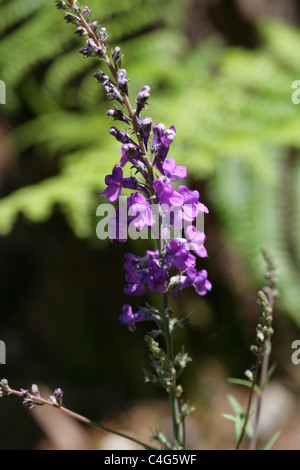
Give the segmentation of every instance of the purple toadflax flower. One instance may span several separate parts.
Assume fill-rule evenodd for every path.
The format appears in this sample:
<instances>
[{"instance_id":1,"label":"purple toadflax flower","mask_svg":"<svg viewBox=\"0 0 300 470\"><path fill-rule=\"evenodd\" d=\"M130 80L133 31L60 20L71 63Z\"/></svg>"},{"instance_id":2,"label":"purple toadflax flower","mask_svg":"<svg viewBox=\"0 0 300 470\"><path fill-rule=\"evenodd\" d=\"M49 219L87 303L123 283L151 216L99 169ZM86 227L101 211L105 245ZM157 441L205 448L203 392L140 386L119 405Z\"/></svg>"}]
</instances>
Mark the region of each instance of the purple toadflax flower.
<instances>
[{"instance_id":1,"label":"purple toadflax flower","mask_svg":"<svg viewBox=\"0 0 300 470\"><path fill-rule=\"evenodd\" d=\"M126 325L132 331L136 329L136 322L152 321L156 322L157 326L160 327L157 312L153 309L145 308L141 308L135 313L133 313L131 305L125 304L122 309L122 313L119 318L120 323Z\"/></svg>"}]
</instances>

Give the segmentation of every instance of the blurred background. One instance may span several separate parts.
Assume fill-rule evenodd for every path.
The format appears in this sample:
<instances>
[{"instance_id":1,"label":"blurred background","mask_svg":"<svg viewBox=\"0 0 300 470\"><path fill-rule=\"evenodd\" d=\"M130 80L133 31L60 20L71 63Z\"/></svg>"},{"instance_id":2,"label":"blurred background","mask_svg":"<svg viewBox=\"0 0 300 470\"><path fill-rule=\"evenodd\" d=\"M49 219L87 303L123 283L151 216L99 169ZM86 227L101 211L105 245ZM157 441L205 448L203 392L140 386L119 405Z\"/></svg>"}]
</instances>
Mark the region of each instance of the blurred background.
<instances>
[{"instance_id":1,"label":"blurred background","mask_svg":"<svg viewBox=\"0 0 300 470\"><path fill-rule=\"evenodd\" d=\"M214 288L204 299L187 289L179 295L177 309L183 314L192 312L192 322L178 338L178 348L184 343L193 360L182 377L187 396L196 407L188 422L188 446L193 449L227 449L234 445L234 424L220 415L232 411L225 394L233 393L245 406L248 390L228 382L227 377L240 377L253 362L249 347L253 340L258 316L257 291L264 283L264 266L259 247L265 244L273 253L279 274L279 295L275 312L272 362L276 367L265 398L259 445L263 446L275 431L282 430L274 449L300 449L300 367L291 363L291 343L300 337L300 107L292 103L292 83L300 78L300 2L296 0L96 0L90 0L94 18L107 27L112 46L120 45L125 56L124 64L131 78L131 99L146 84L152 88L149 112L154 121L176 126L178 134L169 154L189 169L189 186L199 190L201 199L211 210L205 221L209 258L202 263ZM0 0L0 79L6 83L6 104L0 104L0 337L6 344L6 365L0 365L1 377L6 377L13 388L29 388L32 383L38 383L45 394L57 387L63 388L66 406L95 420L147 440L151 432L159 427L168 435L170 426L168 404L163 392L144 382L143 371L149 365L142 324L133 334L118 322L122 305L130 301L123 293L125 282L123 265L125 252L144 253L145 241L123 244L100 241L96 236L98 196L104 187L104 177L119 160L119 144L108 134L112 122L105 114L110 105L92 75L100 66L94 59L86 60L77 52L81 43L51 0ZM50 409L26 410L16 397L0 400L0 449L120 449L133 448L126 441L86 428ZM157 297L149 297L148 301L159 306Z\"/></svg>"}]
</instances>

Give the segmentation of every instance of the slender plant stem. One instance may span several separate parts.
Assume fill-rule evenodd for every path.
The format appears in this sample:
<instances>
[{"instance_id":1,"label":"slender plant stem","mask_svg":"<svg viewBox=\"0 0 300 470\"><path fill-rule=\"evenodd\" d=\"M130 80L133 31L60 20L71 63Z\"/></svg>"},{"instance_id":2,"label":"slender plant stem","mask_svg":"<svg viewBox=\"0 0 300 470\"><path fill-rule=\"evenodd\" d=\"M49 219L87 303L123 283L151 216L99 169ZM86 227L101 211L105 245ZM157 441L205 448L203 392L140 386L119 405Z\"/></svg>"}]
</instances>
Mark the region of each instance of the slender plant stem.
<instances>
[{"instance_id":1,"label":"slender plant stem","mask_svg":"<svg viewBox=\"0 0 300 470\"><path fill-rule=\"evenodd\" d=\"M254 390L257 383L259 369L262 361L263 356L263 352L260 352L257 358L257 359L254 376L253 375L252 385L250 391L244 422L240 436L235 448L235 450L239 450L245 434L246 429L249 419L250 415L250 411L254 393Z\"/></svg>"},{"instance_id":2,"label":"slender plant stem","mask_svg":"<svg viewBox=\"0 0 300 470\"><path fill-rule=\"evenodd\" d=\"M267 349L264 355L262 362L261 372L259 384L259 391L257 395L256 411L254 416L253 435L250 441L249 450L255 450L257 441L259 421L262 404L262 398L269 365L270 350L270 339L266 345Z\"/></svg>"},{"instance_id":3,"label":"slender plant stem","mask_svg":"<svg viewBox=\"0 0 300 470\"><path fill-rule=\"evenodd\" d=\"M169 395L170 405L172 416L173 434L176 444L181 448L185 447L184 443L185 439L184 420L182 419L176 388L177 388L175 372L172 371L173 378L171 388L170 386ZM174 369L174 355L173 338L170 329L170 325L168 311L168 294L164 293L162 296L162 312L163 328L165 336L166 348L167 356L170 368ZM158 249L161 257L163 256L162 251L162 224L160 220L159 225L159 238L157 241Z\"/></svg>"},{"instance_id":4,"label":"slender plant stem","mask_svg":"<svg viewBox=\"0 0 300 470\"><path fill-rule=\"evenodd\" d=\"M41 397L40 395L36 395L30 394L30 398L34 404L39 405L46 405L50 406L71 417L81 422L113 434L123 438L131 441L143 447L148 450L157 450L157 449L135 438L121 432L112 429L108 427L96 422L89 419L84 416L77 413L63 406L55 404L51 401ZM21 397L22 395L22 391L16 390L9 387L4 388L0 387L0 391L7 395L15 395Z\"/></svg>"},{"instance_id":5,"label":"slender plant stem","mask_svg":"<svg viewBox=\"0 0 300 470\"><path fill-rule=\"evenodd\" d=\"M262 399L266 380L269 367L269 361L271 349L271 343L270 338L266 343L266 350L263 357L262 362L260 379L259 388L259 392L257 396L256 410L255 414L253 431L253 435L250 441L249 446L249 450L255 450L258 437L258 431L260 415L261 410L262 406ZM273 310L274 304L274 290L275 286L273 284L271 289L268 294L269 307Z\"/></svg>"},{"instance_id":6,"label":"slender plant stem","mask_svg":"<svg viewBox=\"0 0 300 470\"><path fill-rule=\"evenodd\" d=\"M172 415L173 429L174 437L178 445L183 447L183 442L184 434L182 429L184 425L182 422L181 417L176 391L176 378L175 376L172 385L169 392L170 403ZM173 343L173 339L170 330L168 311L167 312L168 304L168 297L167 293L163 293L163 320L165 336L166 344L167 355L170 366L173 368L174 356Z\"/></svg>"}]
</instances>

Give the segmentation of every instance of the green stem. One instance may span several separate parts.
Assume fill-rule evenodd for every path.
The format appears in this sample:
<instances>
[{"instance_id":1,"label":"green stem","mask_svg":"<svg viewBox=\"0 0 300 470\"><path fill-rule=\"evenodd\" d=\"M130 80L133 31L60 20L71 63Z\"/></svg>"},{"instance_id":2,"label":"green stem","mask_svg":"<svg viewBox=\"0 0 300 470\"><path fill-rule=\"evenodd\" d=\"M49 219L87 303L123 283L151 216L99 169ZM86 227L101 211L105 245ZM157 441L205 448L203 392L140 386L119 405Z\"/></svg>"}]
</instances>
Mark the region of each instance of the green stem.
<instances>
[{"instance_id":1,"label":"green stem","mask_svg":"<svg viewBox=\"0 0 300 470\"><path fill-rule=\"evenodd\" d=\"M259 369L262 361L263 356L263 352L260 352L257 358L256 366L255 367L255 371L249 396L248 403L243 426L238 442L237 442L235 450L239 450L241 444L243 440L245 433L247 424L249 420L250 414L250 410L252 402L255 387L257 383Z\"/></svg>"},{"instance_id":2,"label":"green stem","mask_svg":"<svg viewBox=\"0 0 300 470\"><path fill-rule=\"evenodd\" d=\"M166 348L167 356L171 371L172 379L172 383L169 391L170 409L171 407L173 430L173 434L175 442L175 445L182 449L185 447L184 442L185 438L184 421L181 416L181 412L177 395L176 371L173 371L174 367L174 357L173 338L170 329L170 325L168 311L168 294L164 292L162 299L162 310L163 328L165 336ZM158 242L159 246L158 246L160 254L162 257L161 228L161 221L160 223L159 238Z\"/></svg>"},{"instance_id":3,"label":"green stem","mask_svg":"<svg viewBox=\"0 0 300 470\"><path fill-rule=\"evenodd\" d=\"M264 355L262 363L260 380L259 387L259 392L257 398L256 410L255 414L253 430L253 437L251 438L248 450L255 450L258 436L258 430L260 415L262 404L262 398L266 379L268 370L270 353L269 349L270 347L270 340L266 344L267 349Z\"/></svg>"},{"instance_id":4,"label":"green stem","mask_svg":"<svg viewBox=\"0 0 300 470\"><path fill-rule=\"evenodd\" d=\"M176 378L174 378L172 385L169 392L170 403L172 415L173 428L173 432L174 438L176 442L179 446L183 446L183 439L181 421L181 417L176 391ZM168 304L168 298L166 292L163 296L163 320L165 336L166 344L167 355L170 366L173 368L174 357L173 346L173 341L172 336L170 332L169 321L169 317L167 312Z\"/></svg>"}]
</instances>

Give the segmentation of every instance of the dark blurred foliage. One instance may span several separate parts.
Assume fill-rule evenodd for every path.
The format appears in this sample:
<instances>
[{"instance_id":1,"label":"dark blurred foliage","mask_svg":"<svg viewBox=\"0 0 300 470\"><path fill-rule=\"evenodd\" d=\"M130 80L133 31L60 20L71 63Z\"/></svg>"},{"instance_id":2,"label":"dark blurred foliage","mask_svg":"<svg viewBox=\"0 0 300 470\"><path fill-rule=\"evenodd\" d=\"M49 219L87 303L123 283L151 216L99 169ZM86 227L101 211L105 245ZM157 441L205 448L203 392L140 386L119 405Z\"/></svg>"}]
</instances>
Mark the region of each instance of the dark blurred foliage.
<instances>
[{"instance_id":1,"label":"dark blurred foliage","mask_svg":"<svg viewBox=\"0 0 300 470\"><path fill-rule=\"evenodd\" d=\"M123 268L124 252L144 252L145 242L124 244L101 242L95 235L96 220L95 212L105 175L118 159L119 150L108 134L107 104L100 88L90 77L97 64L84 62L76 52L78 44L69 25L65 25L53 2L12 2L1 0L0 5L2 45L11 44L11 50L0 56L0 78L7 82L7 104L0 107L0 166L2 202L0 206L0 276L1 338L7 344L7 365L1 365L1 373L14 388L25 388L36 382L63 389L67 406L96 420L114 416L145 398L161 399L165 396L152 385L143 384L143 370L148 363L143 324L133 334L117 322L122 305L129 300L122 292L125 280ZM225 53L232 51L254 61L264 49L265 40L257 24L266 15L282 20L297 30L300 19L300 1L192 0L188 2L144 2L130 0L122 2L90 2L111 33L112 41L121 45L127 61L126 66L134 81L133 92L150 80L153 91L150 111L158 122L179 119L179 132L175 144L179 161L191 166L189 185L200 191L201 199L211 209L205 224L209 257L203 263L214 289L204 300L190 291L180 293L176 307L183 315L192 312L192 322L178 338L178 348L184 343L193 360L183 378L187 393L204 404L208 398L203 372L212 359L220 364L224 376L241 376L253 360L248 348L253 339L258 312L255 294L263 281L263 264L259 256L260 237L251 233L251 222L273 229L283 223L273 216L278 208L261 218L242 219L245 207L254 212L278 196L276 184L271 190L257 169L270 174L274 170L272 157L286 187L294 188L295 210L300 209L299 190L300 179L288 179L299 173L299 119L293 107L288 118L294 127L280 136L278 131L285 118L282 102L290 99L291 81L286 82L287 90L278 97L270 85L269 95L254 82L245 84L248 99L271 120L262 117L263 131L253 146L256 114L247 120L234 109L245 95L232 95L232 110L225 98L223 104L211 95L214 86L223 86L220 91L240 90L244 77L218 76L218 71L231 65ZM299 335L299 302L296 297L299 280L299 239L289 265L286 259L287 248L274 237L280 258L286 273L285 295L276 313L273 358L278 364L275 375L294 393L300 376L290 364L290 345ZM1 400L0 449L34 449L44 433L16 398ZM201 84L208 81L205 101L198 120L197 101L205 97L187 88L199 78ZM9 9L21 12L8 27L3 20ZM234 126L245 123L238 146L239 135L226 139ZM240 209L233 201L235 195L241 204L246 186L248 199ZM219 157L240 155L242 163ZM214 131L224 125L224 136L218 133L214 142ZM189 118L201 126L202 120L210 131L189 123ZM266 147L269 152L265 160L259 159ZM148 298L159 307L159 297ZM294 70L287 77L300 78ZM233 114L226 123L227 108ZM183 110L184 103L190 110L190 115ZM111 4L102 12L101 7L106 3ZM281 166L288 153L287 166ZM299 216L295 223L299 235ZM186 83L184 74L192 78Z\"/></svg>"}]
</instances>

